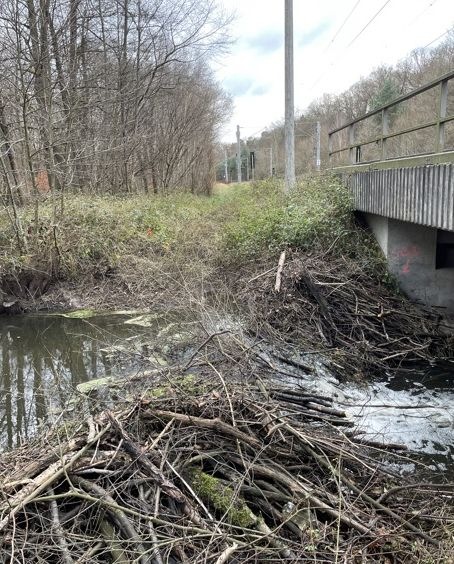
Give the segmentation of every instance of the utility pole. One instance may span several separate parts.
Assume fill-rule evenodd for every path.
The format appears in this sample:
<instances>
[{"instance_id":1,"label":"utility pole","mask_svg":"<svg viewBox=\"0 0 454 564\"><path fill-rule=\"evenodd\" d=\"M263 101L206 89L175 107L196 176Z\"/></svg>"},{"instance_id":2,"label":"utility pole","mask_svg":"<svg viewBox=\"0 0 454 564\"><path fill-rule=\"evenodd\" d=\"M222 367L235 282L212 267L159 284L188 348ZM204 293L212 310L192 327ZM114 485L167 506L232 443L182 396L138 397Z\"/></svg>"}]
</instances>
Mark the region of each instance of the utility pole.
<instances>
[{"instance_id":1,"label":"utility pole","mask_svg":"<svg viewBox=\"0 0 454 564\"><path fill-rule=\"evenodd\" d=\"M227 183L229 182L228 173L228 165L227 152L225 148L224 149L224 164L225 178L225 182Z\"/></svg>"},{"instance_id":2,"label":"utility pole","mask_svg":"<svg viewBox=\"0 0 454 564\"><path fill-rule=\"evenodd\" d=\"M295 148L294 125L294 75L293 52L293 0L285 0L285 180L284 189L286 193L290 192L294 187L296 182L295 173Z\"/></svg>"},{"instance_id":3,"label":"utility pole","mask_svg":"<svg viewBox=\"0 0 454 564\"><path fill-rule=\"evenodd\" d=\"M272 146L268 148L270 153L269 154L269 176L272 177L273 175L273 148Z\"/></svg>"},{"instance_id":4,"label":"utility pole","mask_svg":"<svg viewBox=\"0 0 454 564\"><path fill-rule=\"evenodd\" d=\"M241 183L242 180L241 175L241 146L240 131L240 127L238 124L236 133L237 139L237 153L236 157L237 161L237 183Z\"/></svg>"},{"instance_id":5,"label":"utility pole","mask_svg":"<svg viewBox=\"0 0 454 564\"><path fill-rule=\"evenodd\" d=\"M319 173L320 172L321 164L320 154L321 136L321 130L320 121L317 121L316 126L316 163L315 161L316 169Z\"/></svg>"}]
</instances>

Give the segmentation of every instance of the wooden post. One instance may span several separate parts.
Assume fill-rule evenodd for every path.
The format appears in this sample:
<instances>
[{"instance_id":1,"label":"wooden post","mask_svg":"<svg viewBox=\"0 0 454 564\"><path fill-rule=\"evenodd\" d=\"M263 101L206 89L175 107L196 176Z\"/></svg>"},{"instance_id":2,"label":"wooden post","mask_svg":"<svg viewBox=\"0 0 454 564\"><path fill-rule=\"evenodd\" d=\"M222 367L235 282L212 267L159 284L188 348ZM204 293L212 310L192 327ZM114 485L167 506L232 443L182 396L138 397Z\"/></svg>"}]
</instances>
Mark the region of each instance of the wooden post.
<instances>
[{"instance_id":1,"label":"wooden post","mask_svg":"<svg viewBox=\"0 0 454 564\"><path fill-rule=\"evenodd\" d=\"M349 148L350 164L355 164L356 162L356 150L354 146L355 140L355 135L354 124L353 124L348 127Z\"/></svg>"},{"instance_id":2,"label":"wooden post","mask_svg":"<svg viewBox=\"0 0 454 564\"><path fill-rule=\"evenodd\" d=\"M446 117L447 111L448 89L448 80L445 80L440 83L439 102L436 145L436 152L443 151L445 146L445 123L441 120Z\"/></svg>"},{"instance_id":3,"label":"wooden post","mask_svg":"<svg viewBox=\"0 0 454 564\"><path fill-rule=\"evenodd\" d=\"M389 117L388 108L384 108L381 113L382 121L382 126L381 149L381 160L386 160L387 156L387 136L389 132Z\"/></svg>"}]
</instances>

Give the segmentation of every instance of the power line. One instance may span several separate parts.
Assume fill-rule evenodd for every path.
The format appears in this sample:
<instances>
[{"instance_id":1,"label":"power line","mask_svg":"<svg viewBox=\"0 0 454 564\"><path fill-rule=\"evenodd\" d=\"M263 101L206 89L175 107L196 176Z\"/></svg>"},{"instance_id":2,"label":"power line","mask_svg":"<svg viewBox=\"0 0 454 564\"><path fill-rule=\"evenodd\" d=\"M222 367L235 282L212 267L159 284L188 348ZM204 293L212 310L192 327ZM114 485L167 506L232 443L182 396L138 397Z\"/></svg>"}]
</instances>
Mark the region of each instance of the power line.
<instances>
[{"instance_id":1,"label":"power line","mask_svg":"<svg viewBox=\"0 0 454 564\"><path fill-rule=\"evenodd\" d=\"M425 49L443 37L449 33L452 29L453 28L448 28L446 31L434 39L422 48L423 49Z\"/></svg>"},{"instance_id":2,"label":"power line","mask_svg":"<svg viewBox=\"0 0 454 564\"><path fill-rule=\"evenodd\" d=\"M268 128L270 126L266 126L264 127L252 134L248 135L248 137L254 137L260 133Z\"/></svg>"},{"instance_id":3,"label":"power line","mask_svg":"<svg viewBox=\"0 0 454 564\"><path fill-rule=\"evenodd\" d=\"M360 31L347 46L347 49L353 45L353 44L362 34L368 27L384 9L391 1L392 0L387 0L382 6L375 14L366 24Z\"/></svg>"},{"instance_id":4,"label":"power line","mask_svg":"<svg viewBox=\"0 0 454 564\"><path fill-rule=\"evenodd\" d=\"M355 4L338 29L331 40L328 44L323 54L327 54L326 53L334 42L337 37L344 27L356 9L359 4L361 0L357 0L356 4Z\"/></svg>"},{"instance_id":5,"label":"power line","mask_svg":"<svg viewBox=\"0 0 454 564\"><path fill-rule=\"evenodd\" d=\"M431 0L431 1L420 13L416 15L410 23L409 26L412 26L415 22L419 20L419 18L431 8L438 0Z\"/></svg>"},{"instance_id":6,"label":"power line","mask_svg":"<svg viewBox=\"0 0 454 564\"><path fill-rule=\"evenodd\" d=\"M387 0L381 7L374 15L364 26L350 42L344 49L340 56L336 60L332 62L326 70L324 70L310 87L309 92L311 92L314 88L326 75L330 68L332 68L336 62L338 62L342 57L347 49L349 49L362 34L392 0Z\"/></svg>"}]
</instances>

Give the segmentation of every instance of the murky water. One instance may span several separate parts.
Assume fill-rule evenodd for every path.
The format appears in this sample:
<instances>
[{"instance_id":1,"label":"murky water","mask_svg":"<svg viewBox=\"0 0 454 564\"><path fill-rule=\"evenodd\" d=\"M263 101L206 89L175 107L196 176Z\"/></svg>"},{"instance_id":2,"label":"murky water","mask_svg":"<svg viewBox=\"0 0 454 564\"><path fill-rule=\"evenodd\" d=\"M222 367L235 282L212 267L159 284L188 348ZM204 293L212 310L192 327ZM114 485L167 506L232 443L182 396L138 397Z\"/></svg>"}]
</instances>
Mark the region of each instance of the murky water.
<instances>
[{"instance_id":1,"label":"murky water","mask_svg":"<svg viewBox=\"0 0 454 564\"><path fill-rule=\"evenodd\" d=\"M56 315L48 316L5 316L0 318L0 450L11 448L34 434L40 425L54 418L65 406L78 385L88 381L109 376L123 376L139 369L145 361L149 367L151 361L160 362L153 347L161 338L161 333L169 332L169 328L176 326L175 316L125 314L121 315L102 315L84 319L72 319Z\"/></svg>"},{"instance_id":2,"label":"murky water","mask_svg":"<svg viewBox=\"0 0 454 564\"><path fill-rule=\"evenodd\" d=\"M452 367L427 367L423 369L401 371L382 381L377 382L360 391L350 386L343 389L347 412L355 419L359 427L363 429L367 437L383 442L405 444L411 450L426 453L424 460L440 471L447 471L450 464L450 472L454 472L454 366Z\"/></svg>"},{"instance_id":3,"label":"murky water","mask_svg":"<svg viewBox=\"0 0 454 564\"><path fill-rule=\"evenodd\" d=\"M105 377L123 377L164 362L164 357L188 353L197 339L194 319L173 314L152 314L144 315L123 313L115 315L101 315L85 319L72 319L59 316L20 316L0 317L0 450L11 448L34 434L41 425L55 419L84 382ZM278 376L292 385L302 385L308 390L333 397L368 439L379 442L404 444L411 450L421 453L424 462L434 470L454 474L454 364L403 371L363 386L337 381L321 360L309 355L301 355L300 359L315 366L315 375L303 375L285 364L286 374L295 373L295 378ZM273 355L273 349L264 347L263 354Z\"/></svg>"},{"instance_id":4,"label":"murky water","mask_svg":"<svg viewBox=\"0 0 454 564\"><path fill-rule=\"evenodd\" d=\"M337 406L344 410L364 439L379 443L405 445L411 452L420 454L417 458L433 472L447 473L454 478L454 363L446 363L442 366L427 366L397 371L380 379L361 385L354 383L341 383L332 375L320 359L314 359L303 354L300 358L316 368L316 376L303 376L295 374L295 378L286 378L290 384L303 386L310 391L323 394L335 399ZM415 465L410 465L407 470L412 471ZM287 366L286 371L293 371Z\"/></svg>"}]
</instances>

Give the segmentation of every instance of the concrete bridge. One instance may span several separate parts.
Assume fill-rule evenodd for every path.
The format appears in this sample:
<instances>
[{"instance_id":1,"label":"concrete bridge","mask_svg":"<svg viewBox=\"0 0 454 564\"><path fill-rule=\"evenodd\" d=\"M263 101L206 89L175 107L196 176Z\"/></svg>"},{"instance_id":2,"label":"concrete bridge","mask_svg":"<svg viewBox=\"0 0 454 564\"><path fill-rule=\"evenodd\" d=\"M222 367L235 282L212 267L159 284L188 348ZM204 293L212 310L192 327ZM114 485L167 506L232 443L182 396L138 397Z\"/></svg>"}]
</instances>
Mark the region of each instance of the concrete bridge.
<instances>
[{"instance_id":1,"label":"concrete bridge","mask_svg":"<svg viewBox=\"0 0 454 564\"><path fill-rule=\"evenodd\" d=\"M351 191L355 209L363 215L378 241L388 261L390 271L397 279L403 291L415 301L440 308L440 312L454 314L454 70L436 80L329 132L329 150L330 168L341 177ZM408 123L415 119L418 123L409 127Z\"/></svg>"}]
</instances>

